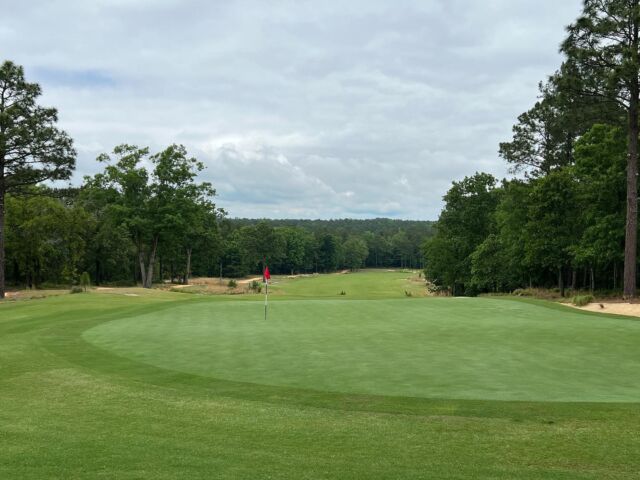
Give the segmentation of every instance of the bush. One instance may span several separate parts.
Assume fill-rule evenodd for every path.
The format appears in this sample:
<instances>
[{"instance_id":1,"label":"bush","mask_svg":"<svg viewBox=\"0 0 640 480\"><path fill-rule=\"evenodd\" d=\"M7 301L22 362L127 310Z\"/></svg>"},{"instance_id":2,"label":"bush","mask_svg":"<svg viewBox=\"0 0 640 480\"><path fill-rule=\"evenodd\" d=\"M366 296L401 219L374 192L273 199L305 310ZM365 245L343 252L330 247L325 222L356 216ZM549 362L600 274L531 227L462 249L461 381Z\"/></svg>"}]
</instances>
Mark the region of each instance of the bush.
<instances>
[{"instance_id":1,"label":"bush","mask_svg":"<svg viewBox=\"0 0 640 480\"><path fill-rule=\"evenodd\" d=\"M406 297L412 297L412 295L413 297L412 292L405 290L404 292Z\"/></svg>"},{"instance_id":2,"label":"bush","mask_svg":"<svg viewBox=\"0 0 640 480\"><path fill-rule=\"evenodd\" d=\"M227 287L230 289L235 289L238 285L237 281L233 279L230 279L228 283L227 282Z\"/></svg>"},{"instance_id":3,"label":"bush","mask_svg":"<svg viewBox=\"0 0 640 480\"><path fill-rule=\"evenodd\" d=\"M256 293L260 293L262 289L262 285L259 281L255 280L254 280L250 283L249 288L250 290Z\"/></svg>"},{"instance_id":4,"label":"bush","mask_svg":"<svg viewBox=\"0 0 640 480\"><path fill-rule=\"evenodd\" d=\"M81 286L75 285L71 287L70 293L73 294L82 293L85 291Z\"/></svg>"},{"instance_id":5,"label":"bush","mask_svg":"<svg viewBox=\"0 0 640 480\"><path fill-rule=\"evenodd\" d=\"M593 302L595 298L591 295L577 295L572 298L572 303L577 306L585 306Z\"/></svg>"},{"instance_id":6,"label":"bush","mask_svg":"<svg viewBox=\"0 0 640 480\"><path fill-rule=\"evenodd\" d=\"M520 288L513 291L512 294L513 295L521 297L530 297L540 299L548 300L552 300L556 299L560 297L558 289L531 288Z\"/></svg>"},{"instance_id":7,"label":"bush","mask_svg":"<svg viewBox=\"0 0 640 480\"><path fill-rule=\"evenodd\" d=\"M341 296L346 296L346 293L343 289L340 293Z\"/></svg>"}]
</instances>

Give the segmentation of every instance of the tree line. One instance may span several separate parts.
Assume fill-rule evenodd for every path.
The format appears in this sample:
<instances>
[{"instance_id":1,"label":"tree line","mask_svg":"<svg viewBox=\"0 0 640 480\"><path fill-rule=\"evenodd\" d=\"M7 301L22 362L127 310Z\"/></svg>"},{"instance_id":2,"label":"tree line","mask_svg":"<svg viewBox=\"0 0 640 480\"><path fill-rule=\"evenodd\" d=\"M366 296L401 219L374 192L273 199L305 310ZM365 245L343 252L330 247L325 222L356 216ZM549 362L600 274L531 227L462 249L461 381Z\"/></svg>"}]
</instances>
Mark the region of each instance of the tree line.
<instances>
[{"instance_id":1,"label":"tree line","mask_svg":"<svg viewBox=\"0 0 640 480\"><path fill-rule=\"evenodd\" d=\"M499 155L510 164L513 177L500 181L490 174L479 173L454 183L444 198L445 206L436 224L437 234L424 245L425 273L437 286L456 295L486 292L505 292L528 287L557 287L563 296L566 289L622 289L626 298L635 298L637 277L638 125L640 62L639 40L640 8L638 0L585 0L581 16L567 28L567 37L560 47L565 59L559 69L540 85L539 99L531 109L521 115L513 128L513 138L499 145Z\"/></svg>"},{"instance_id":2,"label":"tree line","mask_svg":"<svg viewBox=\"0 0 640 480\"><path fill-rule=\"evenodd\" d=\"M96 158L102 167L99 173L84 178L80 187L55 188L56 182L69 180L75 168L76 155L71 138L57 126L57 110L39 106L40 86L25 81L23 68L8 61L0 65L0 298L4 297L6 284L35 288L50 285L72 285L89 276L94 284L141 285L149 289L155 282L188 282L191 275L236 277L260 273L267 262L274 273L329 272L344 268L381 267L418 268L422 266L421 244L431 232L431 222L396 221L387 219L322 221L230 219L214 202L216 192L212 185L198 178L205 165L189 154L183 145L171 145L158 152L125 143Z\"/></svg>"},{"instance_id":3,"label":"tree line","mask_svg":"<svg viewBox=\"0 0 640 480\"><path fill-rule=\"evenodd\" d=\"M424 239L433 234L432 222L397 220L379 218L368 220L345 219L337 220L272 220L232 219L221 223L225 248L220 262L226 276L241 276L260 271L263 260L267 258L271 272L285 274L319 272L332 272L340 269L379 268L423 268L421 249Z\"/></svg>"},{"instance_id":4,"label":"tree line","mask_svg":"<svg viewBox=\"0 0 640 480\"><path fill-rule=\"evenodd\" d=\"M101 160L108 162L104 172L85 179L81 187L56 191L40 186L31 188L28 195L8 195L6 205L6 273L8 284L32 288L76 284L84 271L88 273L94 285L142 285L150 288L154 282L188 283L191 276L240 277L261 272L266 262L275 274L330 272L342 269L377 268L421 268L421 244L431 231L430 222L412 222L388 219L327 221L231 219L211 201L214 193L209 184L195 182L195 175L202 165L187 156L183 147L171 146L159 154L148 155L147 150L131 146L119 146L114 151L115 158L103 156ZM147 161L154 167L149 172L142 163Z\"/></svg>"}]
</instances>

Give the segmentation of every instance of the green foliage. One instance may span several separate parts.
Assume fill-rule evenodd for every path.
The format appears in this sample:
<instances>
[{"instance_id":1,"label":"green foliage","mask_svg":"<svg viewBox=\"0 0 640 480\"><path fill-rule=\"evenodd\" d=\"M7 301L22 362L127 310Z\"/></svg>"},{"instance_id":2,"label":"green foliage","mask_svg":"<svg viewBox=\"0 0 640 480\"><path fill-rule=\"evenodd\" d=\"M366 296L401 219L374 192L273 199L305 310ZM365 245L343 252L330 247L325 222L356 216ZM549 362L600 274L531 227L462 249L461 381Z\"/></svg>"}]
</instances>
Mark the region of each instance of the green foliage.
<instances>
[{"instance_id":1,"label":"green foliage","mask_svg":"<svg viewBox=\"0 0 640 480\"><path fill-rule=\"evenodd\" d=\"M261 293L262 289L262 283L256 280L252 280L249 285L249 289L255 293Z\"/></svg>"},{"instance_id":2,"label":"green foliage","mask_svg":"<svg viewBox=\"0 0 640 480\"><path fill-rule=\"evenodd\" d=\"M82 268L87 249L87 232L93 228L93 221L87 212L79 206L67 206L61 200L38 194L38 190L32 190L33 195L26 197L7 196L6 203L7 212L6 219L6 243L9 278L19 279L28 286L35 288L45 281L60 284L69 284L77 280L76 272Z\"/></svg>"},{"instance_id":3,"label":"green foliage","mask_svg":"<svg viewBox=\"0 0 640 480\"><path fill-rule=\"evenodd\" d=\"M506 274L505 267L507 260L504 256L505 251L498 235L494 234L490 234L474 251L471 255L471 284L479 290L484 290L496 292L502 290L507 282L505 279Z\"/></svg>"},{"instance_id":4,"label":"green foliage","mask_svg":"<svg viewBox=\"0 0 640 480\"><path fill-rule=\"evenodd\" d=\"M338 267L340 263L340 244L339 240L335 235L327 233L322 235L319 239L318 256L319 259L318 266L319 271L324 272L328 272L335 271Z\"/></svg>"},{"instance_id":5,"label":"green foliage","mask_svg":"<svg viewBox=\"0 0 640 480\"><path fill-rule=\"evenodd\" d=\"M585 306L593 302L595 298L591 295L577 295L572 298L572 303L577 306Z\"/></svg>"},{"instance_id":6,"label":"green foliage","mask_svg":"<svg viewBox=\"0 0 640 480\"><path fill-rule=\"evenodd\" d=\"M79 283L85 292L88 290L86 289L90 287L90 278L89 273L85 271L81 274Z\"/></svg>"},{"instance_id":7,"label":"green foliage","mask_svg":"<svg viewBox=\"0 0 640 480\"><path fill-rule=\"evenodd\" d=\"M94 196L109 201L104 207L114 224L124 228L136 250L143 286L150 289L154 278L154 269L157 256L163 249L177 256L177 251L188 258L182 270L184 279L188 280L192 250L196 248L207 250L216 240L216 218L223 213L209 200L216 194L210 183L197 181L197 176L204 168L203 164L188 155L186 149L180 145L173 145L151 156L148 149L129 145L121 145L114 148L112 156L103 154L97 159L106 164L104 172L86 179L85 188L96 189L102 193Z\"/></svg>"},{"instance_id":8,"label":"green foliage","mask_svg":"<svg viewBox=\"0 0 640 480\"><path fill-rule=\"evenodd\" d=\"M577 238L577 220L578 212L576 208L575 185L569 171L565 170L556 170L548 175L532 182L532 188L530 192L530 201L526 228L527 241L525 245L525 257L528 264L536 264L549 270L565 268L571 263L570 247Z\"/></svg>"},{"instance_id":9,"label":"green foliage","mask_svg":"<svg viewBox=\"0 0 640 480\"><path fill-rule=\"evenodd\" d=\"M344 258L344 265L353 270L357 270L364 266L366 259L369 254L368 248L366 242L362 239L352 236L343 244Z\"/></svg>"},{"instance_id":10,"label":"green foliage","mask_svg":"<svg viewBox=\"0 0 640 480\"><path fill-rule=\"evenodd\" d=\"M37 104L37 99L42 93L39 85L25 81L23 68L9 61L0 64L0 299L5 297L5 197L9 194L27 194L32 192L32 186L42 182L54 180L66 180L70 177L75 166L76 153L71 138L63 131L55 127L58 119L56 109L42 107ZM67 269L67 276L72 271Z\"/></svg>"},{"instance_id":11,"label":"green foliage","mask_svg":"<svg viewBox=\"0 0 640 480\"><path fill-rule=\"evenodd\" d=\"M227 284L227 286L229 289L233 289L237 288L238 284L236 280L232 279L230 279Z\"/></svg>"},{"instance_id":12,"label":"green foliage","mask_svg":"<svg viewBox=\"0 0 640 480\"><path fill-rule=\"evenodd\" d=\"M425 265L425 274L434 284L449 287L454 295L463 293L466 289L472 287L471 271L472 255L474 251L494 228L494 212L499 199L495 178L489 174L478 173L459 182L455 182L445 196L445 206L436 225L436 236L426 242L424 247Z\"/></svg>"}]
</instances>

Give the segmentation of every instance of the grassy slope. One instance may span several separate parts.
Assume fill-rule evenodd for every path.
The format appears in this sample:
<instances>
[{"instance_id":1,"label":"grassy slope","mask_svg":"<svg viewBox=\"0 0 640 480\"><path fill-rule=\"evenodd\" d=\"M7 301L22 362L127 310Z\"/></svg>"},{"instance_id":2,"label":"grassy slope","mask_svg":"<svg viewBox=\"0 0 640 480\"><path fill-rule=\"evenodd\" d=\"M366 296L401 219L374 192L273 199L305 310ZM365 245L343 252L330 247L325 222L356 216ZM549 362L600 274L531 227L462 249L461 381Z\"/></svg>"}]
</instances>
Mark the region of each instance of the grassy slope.
<instances>
[{"instance_id":1,"label":"grassy slope","mask_svg":"<svg viewBox=\"0 0 640 480\"><path fill-rule=\"evenodd\" d=\"M206 300L187 295L169 294L130 297L94 294L59 297L35 301L0 304L0 477L7 478L333 478L519 478L523 479L636 478L640 465L640 421L637 404L589 404L438 400L324 393L310 390L246 384L172 372L110 354L82 340L83 332L106 321L140 315L151 310L160 313L168 306L190 306Z\"/></svg>"}]
</instances>

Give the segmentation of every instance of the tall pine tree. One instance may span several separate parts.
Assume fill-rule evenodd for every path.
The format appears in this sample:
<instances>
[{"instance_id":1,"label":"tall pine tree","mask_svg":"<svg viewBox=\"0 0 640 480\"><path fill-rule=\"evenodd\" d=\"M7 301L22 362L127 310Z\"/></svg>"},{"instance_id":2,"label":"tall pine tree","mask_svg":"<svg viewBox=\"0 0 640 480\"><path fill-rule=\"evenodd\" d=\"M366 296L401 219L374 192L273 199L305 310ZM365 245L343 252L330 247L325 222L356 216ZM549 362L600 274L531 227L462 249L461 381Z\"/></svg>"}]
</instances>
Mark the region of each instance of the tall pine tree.
<instances>
[{"instance_id":1,"label":"tall pine tree","mask_svg":"<svg viewBox=\"0 0 640 480\"><path fill-rule=\"evenodd\" d=\"M638 136L639 132L640 78L639 32L640 28L640 0L584 0L583 12L576 22L568 27L568 35L561 48L581 79L580 94L587 97L597 97L618 104L626 110L628 121L627 127L628 141L627 164L627 202L624 269L624 296L630 299L636 297L637 215Z\"/></svg>"},{"instance_id":2,"label":"tall pine tree","mask_svg":"<svg viewBox=\"0 0 640 480\"><path fill-rule=\"evenodd\" d=\"M25 82L23 68L7 60L0 67L0 299L5 297L5 250L4 246L5 232L5 199L7 193L21 193L28 192L28 186L49 180L61 180L69 178L75 166L76 153L73 147L71 138L63 131L56 127L57 111L53 108L45 108L37 105L36 100L42 93L39 84Z\"/></svg>"}]
</instances>

